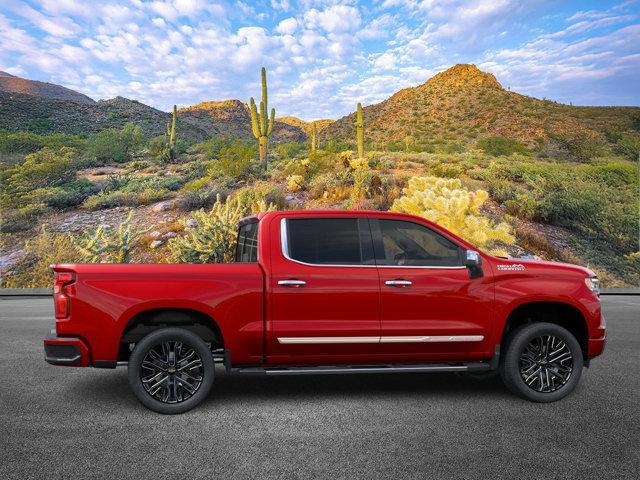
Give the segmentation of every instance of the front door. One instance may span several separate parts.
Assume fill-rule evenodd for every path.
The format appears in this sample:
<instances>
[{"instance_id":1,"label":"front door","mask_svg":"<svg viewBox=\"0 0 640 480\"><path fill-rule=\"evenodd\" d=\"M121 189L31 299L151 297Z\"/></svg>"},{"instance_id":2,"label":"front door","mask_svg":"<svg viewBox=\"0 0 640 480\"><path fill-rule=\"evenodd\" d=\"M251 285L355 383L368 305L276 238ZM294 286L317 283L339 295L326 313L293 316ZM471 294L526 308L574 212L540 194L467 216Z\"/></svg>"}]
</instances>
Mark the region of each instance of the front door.
<instances>
[{"instance_id":1,"label":"front door","mask_svg":"<svg viewBox=\"0 0 640 480\"><path fill-rule=\"evenodd\" d=\"M299 363L351 363L368 361L378 352L380 331L380 289L378 275L373 256L373 247L368 220L348 217L323 217L312 214L302 219L298 213L295 218L283 218L272 223L272 245L275 240L281 248L272 248L269 302L270 307L267 340L267 359L270 364Z\"/></svg>"},{"instance_id":2,"label":"front door","mask_svg":"<svg viewBox=\"0 0 640 480\"><path fill-rule=\"evenodd\" d=\"M428 361L469 360L481 358L488 345L492 316L493 288L488 277L471 279L468 271L463 265L464 249L449 239L425 225L403 220L381 219L371 221L377 265L379 270L381 294L381 352L398 361Z\"/></svg>"}]
</instances>

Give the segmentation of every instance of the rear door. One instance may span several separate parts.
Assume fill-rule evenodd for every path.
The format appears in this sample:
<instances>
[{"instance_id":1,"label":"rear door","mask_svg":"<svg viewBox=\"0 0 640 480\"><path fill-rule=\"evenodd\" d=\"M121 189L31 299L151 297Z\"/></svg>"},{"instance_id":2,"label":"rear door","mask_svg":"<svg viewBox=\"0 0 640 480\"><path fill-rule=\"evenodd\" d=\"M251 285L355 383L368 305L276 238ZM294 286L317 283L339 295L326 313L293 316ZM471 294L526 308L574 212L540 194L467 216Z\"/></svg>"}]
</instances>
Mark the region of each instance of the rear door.
<instances>
[{"instance_id":1,"label":"rear door","mask_svg":"<svg viewBox=\"0 0 640 480\"><path fill-rule=\"evenodd\" d=\"M479 358L488 345L492 318L493 289L489 277L471 279L463 263L465 249L438 232L422 224L404 220L386 219L372 219L371 224L380 279L381 295L381 352L399 361L436 360L465 360Z\"/></svg>"},{"instance_id":2,"label":"rear door","mask_svg":"<svg viewBox=\"0 0 640 480\"><path fill-rule=\"evenodd\" d=\"M272 222L271 268L267 344L268 363L320 363L365 361L378 352L380 329L380 290L378 274L373 255L373 247L368 220L351 217L324 217L311 215L302 218L297 214L290 218L284 217Z\"/></svg>"}]
</instances>

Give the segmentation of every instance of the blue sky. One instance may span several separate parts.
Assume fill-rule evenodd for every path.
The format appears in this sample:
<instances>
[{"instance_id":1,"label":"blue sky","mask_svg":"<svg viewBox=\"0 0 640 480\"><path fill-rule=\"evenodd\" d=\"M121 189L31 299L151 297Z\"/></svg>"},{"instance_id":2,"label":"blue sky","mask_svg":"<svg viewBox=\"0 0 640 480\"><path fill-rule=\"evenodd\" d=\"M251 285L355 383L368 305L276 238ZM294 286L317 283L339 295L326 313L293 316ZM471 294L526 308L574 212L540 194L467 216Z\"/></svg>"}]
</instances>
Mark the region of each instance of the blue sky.
<instances>
[{"instance_id":1,"label":"blue sky","mask_svg":"<svg viewBox=\"0 0 640 480\"><path fill-rule=\"evenodd\" d=\"M210 1L190 0L119 0L94 2L87 0L0 0L0 70L24 77L61 84L98 99L122 95L167 111L174 102L182 107L203 101L236 98L243 100L259 95L259 67L267 66L271 107L275 107L278 115L295 115L304 119L337 118L354 110L357 101L367 104L380 102L401 88L420 84L436 73L458 63L473 63L495 75L504 87L525 94L580 105L640 105L640 5L638 1L452 0L373 0L369 2L313 0Z\"/></svg>"}]
</instances>

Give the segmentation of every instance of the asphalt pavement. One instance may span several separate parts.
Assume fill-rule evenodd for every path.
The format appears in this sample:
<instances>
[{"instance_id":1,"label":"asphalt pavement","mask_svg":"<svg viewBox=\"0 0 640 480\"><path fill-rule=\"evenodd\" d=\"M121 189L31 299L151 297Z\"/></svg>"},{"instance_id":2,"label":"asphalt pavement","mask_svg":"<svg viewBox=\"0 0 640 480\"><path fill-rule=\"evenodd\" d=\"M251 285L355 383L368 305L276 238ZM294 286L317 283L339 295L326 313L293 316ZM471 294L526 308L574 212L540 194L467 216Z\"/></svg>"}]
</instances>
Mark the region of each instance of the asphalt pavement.
<instances>
[{"instance_id":1,"label":"asphalt pavement","mask_svg":"<svg viewBox=\"0 0 640 480\"><path fill-rule=\"evenodd\" d=\"M221 370L209 399L195 410L179 416L162 416L145 409L128 389L125 367L112 370L52 367L43 361L42 340L52 325L52 298L0 298L0 477L7 479L163 478L212 479L360 479L532 479L634 479L640 475L640 296L615 296L602 298L608 322L608 343L604 355L591 363L574 394L554 404L533 404L512 396L498 379L476 380L460 374L377 374L336 376L250 377L226 376Z\"/></svg>"}]
</instances>

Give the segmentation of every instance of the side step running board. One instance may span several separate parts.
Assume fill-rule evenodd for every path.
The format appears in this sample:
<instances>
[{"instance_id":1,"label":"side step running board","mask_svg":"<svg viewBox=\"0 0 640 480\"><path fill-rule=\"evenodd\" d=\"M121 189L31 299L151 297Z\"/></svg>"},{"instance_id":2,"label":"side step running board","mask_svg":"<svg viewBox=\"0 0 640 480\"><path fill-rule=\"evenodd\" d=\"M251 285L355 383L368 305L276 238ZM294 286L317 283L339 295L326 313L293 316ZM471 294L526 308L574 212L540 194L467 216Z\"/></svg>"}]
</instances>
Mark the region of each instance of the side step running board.
<instances>
[{"instance_id":1,"label":"side step running board","mask_svg":"<svg viewBox=\"0 0 640 480\"><path fill-rule=\"evenodd\" d=\"M276 375L350 374L385 373L404 373L427 372L473 372L491 370L490 364L478 362L479 363L457 364L411 364L363 366L329 366L307 367L246 367L232 368L230 372L241 374Z\"/></svg>"}]
</instances>

